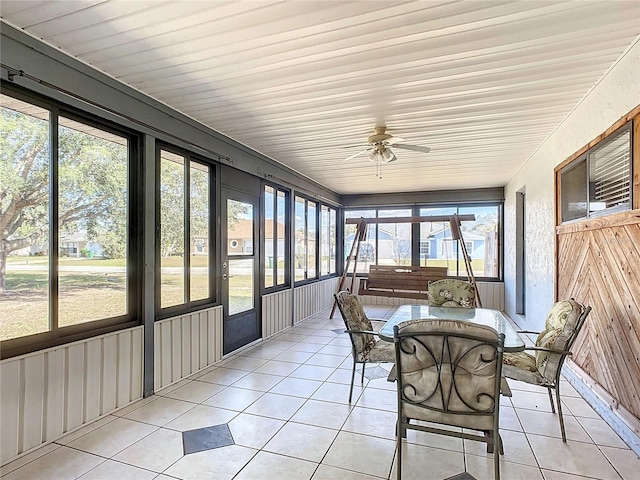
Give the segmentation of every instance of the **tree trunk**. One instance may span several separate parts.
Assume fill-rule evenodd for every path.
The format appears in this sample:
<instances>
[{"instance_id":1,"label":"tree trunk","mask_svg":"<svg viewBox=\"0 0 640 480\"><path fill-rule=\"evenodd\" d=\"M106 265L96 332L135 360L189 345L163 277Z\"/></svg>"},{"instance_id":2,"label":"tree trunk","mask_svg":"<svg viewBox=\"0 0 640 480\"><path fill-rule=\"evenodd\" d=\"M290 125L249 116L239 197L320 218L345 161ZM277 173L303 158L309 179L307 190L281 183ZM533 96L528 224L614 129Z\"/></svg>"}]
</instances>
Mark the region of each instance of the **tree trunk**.
<instances>
[{"instance_id":1,"label":"tree trunk","mask_svg":"<svg viewBox=\"0 0 640 480\"><path fill-rule=\"evenodd\" d=\"M9 252L9 246L7 242L3 240L0 240L0 294L6 293L6 271L7 259Z\"/></svg>"}]
</instances>

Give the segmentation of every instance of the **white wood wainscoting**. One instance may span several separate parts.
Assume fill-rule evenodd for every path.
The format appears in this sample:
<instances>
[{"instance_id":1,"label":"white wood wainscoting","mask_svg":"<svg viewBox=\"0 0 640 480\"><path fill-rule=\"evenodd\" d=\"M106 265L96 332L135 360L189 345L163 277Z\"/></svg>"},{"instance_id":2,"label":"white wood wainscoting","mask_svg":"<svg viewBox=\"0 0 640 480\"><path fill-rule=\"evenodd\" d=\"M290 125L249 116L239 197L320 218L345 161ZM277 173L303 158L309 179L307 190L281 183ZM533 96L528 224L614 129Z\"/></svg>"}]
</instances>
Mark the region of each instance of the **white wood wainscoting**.
<instances>
[{"instance_id":1,"label":"white wood wainscoting","mask_svg":"<svg viewBox=\"0 0 640 480\"><path fill-rule=\"evenodd\" d=\"M154 334L154 387L156 391L182 379L221 360L223 353L223 311L221 305L212 308L159 321L155 323Z\"/></svg>"},{"instance_id":2,"label":"white wood wainscoting","mask_svg":"<svg viewBox=\"0 0 640 480\"><path fill-rule=\"evenodd\" d=\"M476 282L482 303L484 308L489 308L504 311L505 307L504 292L504 282ZM378 305L392 305L415 304L427 304L427 300L420 300L404 298L364 295L360 297L363 304ZM359 289L359 283L360 279L356 283Z\"/></svg>"},{"instance_id":3,"label":"white wood wainscoting","mask_svg":"<svg viewBox=\"0 0 640 480\"><path fill-rule=\"evenodd\" d=\"M292 326L292 301L293 295L291 289L285 290L262 296L262 337L265 339Z\"/></svg>"},{"instance_id":4,"label":"white wood wainscoting","mask_svg":"<svg viewBox=\"0 0 640 480\"><path fill-rule=\"evenodd\" d=\"M503 282L477 282L476 284L479 292L483 307L503 311L505 310L505 290Z\"/></svg>"},{"instance_id":5,"label":"white wood wainscoting","mask_svg":"<svg viewBox=\"0 0 640 480\"><path fill-rule=\"evenodd\" d=\"M331 277L333 278L297 287L294 289L294 324L299 322L306 318L332 306L335 292L340 279L340 277Z\"/></svg>"},{"instance_id":6,"label":"white wood wainscoting","mask_svg":"<svg viewBox=\"0 0 640 480\"><path fill-rule=\"evenodd\" d=\"M140 326L5 360L0 363L0 404L1 408L0 451L0 464L4 464L41 445L50 442L75 429L134 401L142 398L143 352L143 327Z\"/></svg>"}]
</instances>

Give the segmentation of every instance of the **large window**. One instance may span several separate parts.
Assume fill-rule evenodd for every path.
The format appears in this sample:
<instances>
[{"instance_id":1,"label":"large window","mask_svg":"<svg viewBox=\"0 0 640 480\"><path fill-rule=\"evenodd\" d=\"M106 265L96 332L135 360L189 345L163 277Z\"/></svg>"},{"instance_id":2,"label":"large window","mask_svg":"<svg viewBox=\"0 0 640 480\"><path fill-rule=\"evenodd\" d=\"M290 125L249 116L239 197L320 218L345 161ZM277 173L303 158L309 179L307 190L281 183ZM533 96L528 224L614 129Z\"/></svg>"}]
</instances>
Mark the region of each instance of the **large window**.
<instances>
[{"instance_id":1,"label":"large window","mask_svg":"<svg viewBox=\"0 0 640 480\"><path fill-rule=\"evenodd\" d=\"M412 264L411 223L381 223L376 225L376 241L377 265L391 265L406 266ZM378 218L409 217L412 215L411 209L378 209Z\"/></svg>"},{"instance_id":2,"label":"large window","mask_svg":"<svg viewBox=\"0 0 640 480\"><path fill-rule=\"evenodd\" d=\"M357 258L356 273L364 273L368 272L369 264L376 264L375 255L375 225L370 223L367 227L366 239L360 243ZM357 232L357 225L348 223L345 223L344 230L344 250L345 260L351 262L349 266L349 272L353 271L353 265L356 264L356 252L354 244L354 240ZM345 210L344 215L345 219L375 218L376 214L376 210Z\"/></svg>"},{"instance_id":3,"label":"large window","mask_svg":"<svg viewBox=\"0 0 640 480\"><path fill-rule=\"evenodd\" d=\"M475 221L462 221L460 229L464 243L475 277L500 278L500 238L499 233L501 213L500 205L495 205L426 207L419 209L419 216L426 216L475 215ZM448 220L436 222L426 222L420 224L420 244L429 246L420 254L419 264L423 266L448 266L448 275L466 277L468 273L461 244L452 231Z\"/></svg>"},{"instance_id":4,"label":"large window","mask_svg":"<svg viewBox=\"0 0 640 480\"><path fill-rule=\"evenodd\" d=\"M133 281L134 259L140 257L138 247L133 242L135 226L135 195L130 188L132 175L137 174L137 137L109 125L81 118L71 112L59 113L55 107L44 102L33 103L17 94L18 99L4 94L0 98L0 144L2 188L0 196L0 226L2 237L0 252L0 297L2 316L0 331L4 356L60 343L131 323L135 318L140 287Z\"/></svg>"},{"instance_id":5,"label":"large window","mask_svg":"<svg viewBox=\"0 0 640 480\"><path fill-rule=\"evenodd\" d=\"M301 281L318 277L316 264L317 262L316 247L317 239L317 203L300 196L295 196L295 263L294 267L295 273L295 281Z\"/></svg>"},{"instance_id":6,"label":"large window","mask_svg":"<svg viewBox=\"0 0 640 480\"><path fill-rule=\"evenodd\" d=\"M464 243L475 276L494 279L501 278L500 253L501 204L454 206L432 206L419 208L393 209L345 210L345 218L377 218L382 220L378 223L369 223L365 240L361 242L358 256L357 273L367 273L370 264L385 265L413 265L447 267L449 276L467 277L467 268L461 244L451 230L448 219L452 215L475 215L475 221L461 221L461 231ZM409 217L417 215L447 217L445 221L424 222L416 225L406 222L392 222L393 217ZM345 259L349 256L356 232L356 224L345 224ZM355 256L355 250L350 267L351 272Z\"/></svg>"},{"instance_id":7,"label":"large window","mask_svg":"<svg viewBox=\"0 0 640 480\"><path fill-rule=\"evenodd\" d=\"M360 242L359 250L357 254L357 272L367 272L370 264L385 265L411 265L412 261L411 223L372 223L368 225L365 241ZM406 217L412 216L412 209L379 209L375 210L351 210L345 212L345 218L383 218ZM345 256L349 256L356 233L357 226L353 224L345 224ZM352 263L356 254L354 250Z\"/></svg>"},{"instance_id":8,"label":"large window","mask_svg":"<svg viewBox=\"0 0 640 480\"><path fill-rule=\"evenodd\" d=\"M192 157L188 154L163 147L159 149L160 172L158 185L159 191L159 212L160 230L159 243L160 283L159 288L160 306L164 309L187 309L213 300L212 267L211 191L212 187L212 168L201 160Z\"/></svg>"},{"instance_id":9,"label":"large window","mask_svg":"<svg viewBox=\"0 0 640 480\"><path fill-rule=\"evenodd\" d=\"M320 275L322 276L336 273L336 210L325 205L321 205L320 226Z\"/></svg>"},{"instance_id":10,"label":"large window","mask_svg":"<svg viewBox=\"0 0 640 480\"><path fill-rule=\"evenodd\" d=\"M273 186L265 185L264 192L264 288L283 287L289 285L289 250L288 246L289 230L289 192Z\"/></svg>"},{"instance_id":11,"label":"large window","mask_svg":"<svg viewBox=\"0 0 640 480\"><path fill-rule=\"evenodd\" d=\"M630 124L628 124L589 150L561 171L560 177L561 209L563 222L626 210L631 207L631 133Z\"/></svg>"}]
</instances>

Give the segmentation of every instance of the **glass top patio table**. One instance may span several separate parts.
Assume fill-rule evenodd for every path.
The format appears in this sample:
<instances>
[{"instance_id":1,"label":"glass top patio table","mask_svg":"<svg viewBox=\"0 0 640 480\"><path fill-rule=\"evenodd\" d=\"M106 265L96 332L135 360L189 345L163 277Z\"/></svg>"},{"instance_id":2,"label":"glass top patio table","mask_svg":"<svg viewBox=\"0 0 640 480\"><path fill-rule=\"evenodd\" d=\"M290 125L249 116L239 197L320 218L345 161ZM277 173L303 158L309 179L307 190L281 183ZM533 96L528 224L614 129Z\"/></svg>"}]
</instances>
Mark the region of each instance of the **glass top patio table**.
<instances>
[{"instance_id":1,"label":"glass top patio table","mask_svg":"<svg viewBox=\"0 0 640 480\"><path fill-rule=\"evenodd\" d=\"M516 352L524 350L525 344L511 325L501 312L497 310L482 308L443 307L423 305L401 305L379 332L379 337L384 340L393 342L393 327L401 322L418 319L447 319L468 321L477 324L492 327L500 333L505 333L505 341L504 348L505 352Z\"/></svg>"}]
</instances>

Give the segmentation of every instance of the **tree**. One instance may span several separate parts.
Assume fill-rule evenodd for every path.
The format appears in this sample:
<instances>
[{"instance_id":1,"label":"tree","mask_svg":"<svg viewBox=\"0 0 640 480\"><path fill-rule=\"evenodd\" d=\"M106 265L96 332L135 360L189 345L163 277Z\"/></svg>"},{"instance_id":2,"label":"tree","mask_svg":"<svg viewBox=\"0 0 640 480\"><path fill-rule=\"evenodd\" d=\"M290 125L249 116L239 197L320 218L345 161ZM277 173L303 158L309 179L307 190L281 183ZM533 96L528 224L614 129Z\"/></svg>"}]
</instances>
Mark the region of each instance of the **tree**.
<instances>
[{"instance_id":1,"label":"tree","mask_svg":"<svg viewBox=\"0 0 640 480\"><path fill-rule=\"evenodd\" d=\"M88 240L97 240L106 234L120 238L110 243L120 245L111 249L113 254L120 255L126 246L126 236L117 233L126 230L127 182L127 145L75 129L77 123L62 119L58 132L58 225L60 234L85 232ZM1 235L0 252L0 293L6 292L6 267L8 255L13 251L39 244L47 244L50 230L49 207L51 188L49 142L49 121L8 108L1 107L0 112L0 230ZM108 235L103 239L108 252L109 246ZM85 126L87 132L99 132Z\"/></svg>"},{"instance_id":2,"label":"tree","mask_svg":"<svg viewBox=\"0 0 640 480\"><path fill-rule=\"evenodd\" d=\"M461 226L463 231L483 235L487 233L496 231L497 227L497 213L482 213L480 214L476 214L476 220L472 222L462 222Z\"/></svg>"},{"instance_id":3,"label":"tree","mask_svg":"<svg viewBox=\"0 0 640 480\"><path fill-rule=\"evenodd\" d=\"M128 223L128 151L126 139L102 131L61 117L58 132L58 224L60 235L82 233L88 240L99 244L106 258L125 258L127 254ZM24 109L0 108L0 293L6 292L6 273L7 257L11 252L32 246L48 250L50 224L49 203L52 182L50 178L49 125L45 109L40 116L23 113L38 108L13 100L11 105L25 105ZM161 255L169 256L185 252L184 237L185 220L184 215L184 164L164 160L161 164ZM209 186L210 174L206 169L191 168L189 221L192 236L209 236L209 218L212 213ZM230 202L228 212L230 226L250 212L248 205L238 202Z\"/></svg>"},{"instance_id":4,"label":"tree","mask_svg":"<svg viewBox=\"0 0 640 480\"><path fill-rule=\"evenodd\" d=\"M411 243L409 240L397 238L394 238L391 245L392 253L392 257L397 265L409 265L411 261Z\"/></svg>"},{"instance_id":5,"label":"tree","mask_svg":"<svg viewBox=\"0 0 640 480\"><path fill-rule=\"evenodd\" d=\"M8 253L42 241L48 230L49 162L47 122L31 116L26 116L11 110L0 108L0 209L0 230L2 237L0 241L0 293L6 292L6 265Z\"/></svg>"},{"instance_id":6,"label":"tree","mask_svg":"<svg viewBox=\"0 0 640 480\"><path fill-rule=\"evenodd\" d=\"M184 253L184 235L185 221L184 217L185 189L184 181L185 175L184 168L184 164L163 158L161 162L160 187L160 216L161 228L160 251L162 257L168 257Z\"/></svg>"}]
</instances>

